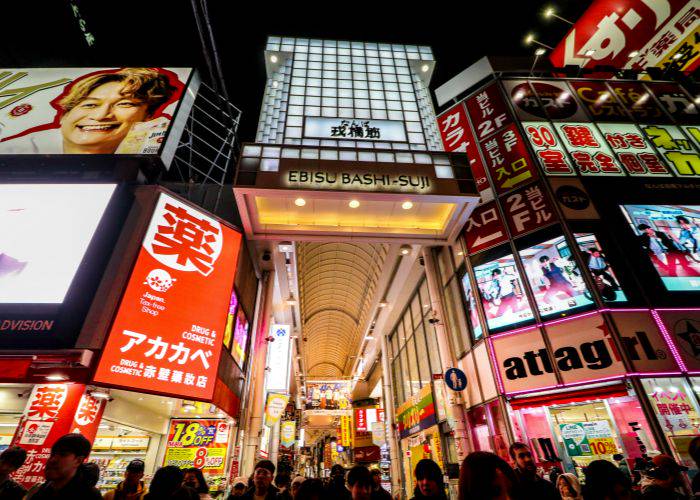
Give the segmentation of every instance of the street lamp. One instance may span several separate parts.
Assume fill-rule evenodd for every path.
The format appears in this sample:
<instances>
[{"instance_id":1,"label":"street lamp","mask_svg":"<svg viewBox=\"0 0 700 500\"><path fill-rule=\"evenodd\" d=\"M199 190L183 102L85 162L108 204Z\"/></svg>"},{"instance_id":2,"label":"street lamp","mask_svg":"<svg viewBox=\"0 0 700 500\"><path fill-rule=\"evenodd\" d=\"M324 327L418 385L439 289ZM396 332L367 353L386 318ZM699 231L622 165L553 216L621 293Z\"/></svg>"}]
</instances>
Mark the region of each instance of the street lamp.
<instances>
[{"instance_id":1,"label":"street lamp","mask_svg":"<svg viewBox=\"0 0 700 500\"><path fill-rule=\"evenodd\" d=\"M553 47L552 47L541 42L534 38L534 34L530 33L525 37L524 41L525 45L529 45L534 44L538 45L546 49L553 50Z\"/></svg>"},{"instance_id":2,"label":"street lamp","mask_svg":"<svg viewBox=\"0 0 700 500\"><path fill-rule=\"evenodd\" d=\"M573 25L574 23L556 14L556 12L554 8L553 7L549 7L545 9L544 13L544 17L547 19L552 18L552 17L564 22L570 25Z\"/></svg>"}]
</instances>

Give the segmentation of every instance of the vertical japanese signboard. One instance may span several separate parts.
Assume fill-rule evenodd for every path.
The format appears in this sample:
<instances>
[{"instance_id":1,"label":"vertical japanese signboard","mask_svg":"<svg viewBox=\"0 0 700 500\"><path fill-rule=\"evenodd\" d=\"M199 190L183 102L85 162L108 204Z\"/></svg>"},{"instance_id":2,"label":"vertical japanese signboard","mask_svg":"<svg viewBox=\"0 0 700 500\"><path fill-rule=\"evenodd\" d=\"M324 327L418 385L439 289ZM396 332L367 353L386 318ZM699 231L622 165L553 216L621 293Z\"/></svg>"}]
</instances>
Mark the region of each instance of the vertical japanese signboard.
<instances>
[{"instance_id":1,"label":"vertical japanese signboard","mask_svg":"<svg viewBox=\"0 0 700 500\"><path fill-rule=\"evenodd\" d=\"M555 125L580 174L585 176L618 175L624 175L619 163L595 126L590 123L556 123Z\"/></svg>"},{"instance_id":2,"label":"vertical japanese signboard","mask_svg":"<svg viewBox=\"0 0 700 500\"><path fill-rule=\"evenodd\" d=\"M201 399L211 399L213 392L241 240L241 234L200 211L163 192L159 197L145 237L94 377L95 382L152 392Z\"/></svg>"},{"instance_id":3,"label":"vertical japanese signboard","mask_svg":"<svg viewBox=\"0 0 700 500\"><path fill-rule=\"evenodd\" d=\"M81 432L92 441L97 430L105 402L97 402L90 396L85 399L85 384L37 384L33 388L23 414L12 441L12 445L20 446L27 451L27 459L12 477L17 481L28 488L44 481L44 468L50 454L51 447L58 438L70 432ZM87 404L87 400L92 400L95 404Z\"/></svg>"},{"instance_id":4,"label":"vertical japanese signboard","mask_svg":"<svg viewBox=\"0 0 700 500\"><path fill-rule=\"evenodd\" d=\"M541 184L537 182L516 191L506 196L502 204L507 223L511 231L511 236L516 237L557 222L556 213L549 197Z\"/></svg>"},{"instance_id":5,"label":"vertical japanese signboard","mask_svg":"<svg viewBox=\"0 0 700 500\"><path fill-rule=\"evenodd\" d=\"M200 468L205 474L216 475L223 475L224 471L228 446L230 426L224 419L171 419L164 459L164 466L175 466L181 468Z\"/></svg>"},{"instance_id":6,"label":"vertical japanese signboard","mask_svg":"<svg viewBox=\"0 0 700 500\"><path fill-rule=\"evenodd\" d=\"M274 339L268 347L267 360L267 366L270 368L266 375L265 386L266 391L288 392L289 387L290 359L291 340L290 335L290 325L272 324L270 327L270 336Z\"/></svg>"},{"instance_id":7,"label":"vertical japanese signboard","mask_svg":"<svg viewBox=\"0 0 700 500\"><path fill-rule=\"evenodd\" d=\"M475 208L467 222L464 231L464 236L469 254L473 254L490 247L495 246L508 240L504 224L499 214L496 202L492 201L481 205Z\"/></svg>"}]
</instances>

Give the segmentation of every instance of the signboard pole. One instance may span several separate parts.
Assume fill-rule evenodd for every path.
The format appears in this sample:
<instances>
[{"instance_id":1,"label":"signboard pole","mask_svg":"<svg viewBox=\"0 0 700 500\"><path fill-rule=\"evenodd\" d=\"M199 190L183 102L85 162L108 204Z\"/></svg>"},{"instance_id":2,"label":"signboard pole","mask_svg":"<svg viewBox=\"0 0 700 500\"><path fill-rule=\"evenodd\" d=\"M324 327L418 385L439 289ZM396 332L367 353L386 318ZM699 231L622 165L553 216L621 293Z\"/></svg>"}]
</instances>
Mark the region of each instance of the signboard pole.
<instances>
[{"instance_id":1,"label":"signboard pole","mask_svg":"<svg viewBox=\"0 0 700 500\"><path fill-rule=\"evenodd\" d=\"M392 491L399 491L401 474L399 448L396 434L396 430L393 424L396 420L394 403L395 399L391 382L391 373L388 356L389 351L388 336L382 334L381 339L381 348L382 378L385 414L385 423L386 429L385 436L389 449L391 485Z\"/></svg>"}]
</instances>

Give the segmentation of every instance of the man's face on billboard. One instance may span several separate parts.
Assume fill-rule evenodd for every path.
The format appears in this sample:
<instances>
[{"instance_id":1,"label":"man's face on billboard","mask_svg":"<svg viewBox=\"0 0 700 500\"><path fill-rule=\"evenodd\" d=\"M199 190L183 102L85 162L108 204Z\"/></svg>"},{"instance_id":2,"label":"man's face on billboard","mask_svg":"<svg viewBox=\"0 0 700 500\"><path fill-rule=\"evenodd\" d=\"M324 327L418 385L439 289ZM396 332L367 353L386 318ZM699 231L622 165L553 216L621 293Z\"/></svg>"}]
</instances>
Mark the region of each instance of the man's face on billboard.
<instances>
[{"instance_id":1,"label":"man's face on billboard","mask_svg":"<svg viewBox=\"0 0 700 500\"><path fill-rule=\"evenodd\" d=\"M144 101L120 94L125 84L121 82L108 82L97 87L76 106L61 118L61 131L64 142L64 152L71 153L113 154L133 124L147 119L147 105Z\"/></svg>"}]
</instances>

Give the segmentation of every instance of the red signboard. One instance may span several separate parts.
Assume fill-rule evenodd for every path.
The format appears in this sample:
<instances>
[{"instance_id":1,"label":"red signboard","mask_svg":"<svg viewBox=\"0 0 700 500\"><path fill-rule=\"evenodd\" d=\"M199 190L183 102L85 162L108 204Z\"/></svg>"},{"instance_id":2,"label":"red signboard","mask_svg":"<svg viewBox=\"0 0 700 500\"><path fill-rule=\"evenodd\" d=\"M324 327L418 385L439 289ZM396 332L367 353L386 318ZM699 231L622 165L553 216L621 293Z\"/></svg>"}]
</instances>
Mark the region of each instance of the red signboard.
<instances>
[{"instance_id":1,"label":"red signboard","mask_svg":"<svg viewBox=\"0 0 700 500\"><path fill-rule=\"evenodd\" d=\"M502 95L501 91L496 83L492 83L476 94L471 96L466 102L467 107L471 121L478 139L482 141L507 125L512 123L512 119Z\"/></svg>"},{"instance_id":2,"label":"red signboard","mask_svg":"<svg viewBox=\"0 0 700 500\"><path fill-rule=\"evenodd\" d=\"M44 468L50 454L51 447L59 437L71 432L82 432L90 441L94 439L104 406L104 401L96 401L94 405L84 405L85 397L95 401L91 396L85 394L85 384L39 384L34 386L23 415L11 443L27 450L27 459L12 477L17 481L28 488L44 481Z\"/></svg>"},{"instance_id":3,"label":"red signboard","mask_svg":"<svg viewBox=\"0 0 700 500\"><path fill-rule=\"evenodd\" d=\"M513 238L553 223L557 222L556 214L553 208L553 205L545 191L539 183L535 183L506 196L503 205L505 216Z\"/></svg>"},{"instance_id":4,"label":"red signboard","mask_svg":"<svg viewBox=\"0 0 700 500\"><path fill-rule=\"evenodd\" d=\"M482 250L499 244L508 240L506 230L497 208L496 203L493 201L482 205L475 208L467 222L464 231L464 235L469 255Z\"/></svg>"},{"instance_id":5,"label":"red signboard","mask_svg":"<svg viewBox=\"0 0 700 500\"><path fill-rule=\"evenodd\" d=\"M241 240L241 234L168 194L161 193L94 377L95 382L151 392L210 400L213 393Z\"/></svg>"},{"instance_id":6,"label":"red signboard","mask_svg":"<svg viewBox=\"0 0 700 500\"><path fill-rule=\"evenodd\" d=\"M679 123L684 123L697 124L700 120L700 115L693 101L683 90L678 84L669 82L655 82L646 84L664 109Z\"/></svg>"},{"instance_id":7,"label":"red signboard","mask_svg":"<svg viewBox=\"0 0 700 500\"><path fill-rule=\"evenodd\" d=\"M604 175L624 175L622 168L598 130L594 124L588 123L557 123L556 127L578 170L581 175L599 176Z\"/></svg>"},{"instance_id":8,"label":"red signboard","mask_svg":"<svg viewBox=\"0 0 700 500\"><path fill-rule=\"evenodd\" d=\"M498 194L501 194L526 183L537 177L537 172L523 139L515 125L512 124L481 143L481 147L485 157L492 181Z\"/></svg>"},{"instance_id":9,"label":"red signboard","mask_svg":"<svg viewBox=\"0 0 700 500\"><path fill-rule=\"evenodd\" d=\"M544 173L548 176L574 176L575 172L568 158L564 147L552 125L548 122L523 122L523 125Z\"/></svg>"},{"instance_id":10,"label":"red signboard","mask_svg":"<svg viewBox=\"0 0 700 500\"><path fill-rule=\"evenodd\" d=\"M668 25L685 5L689 4L694 0L661 0L657 1L633 0L595 0L558 45L550 54L550 60L556 68L571 65L590 67L601 65L621 68L630 66L630 53L634 51L642 52L653 39L653 45L648 50L657 52L659 57L677 42L662 36L656 41L656 34L662 35Z\"/></svg>"}]
</instances>

